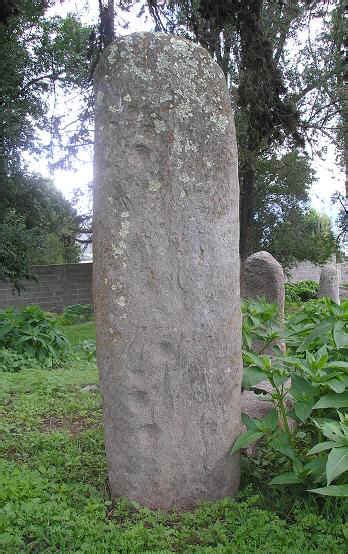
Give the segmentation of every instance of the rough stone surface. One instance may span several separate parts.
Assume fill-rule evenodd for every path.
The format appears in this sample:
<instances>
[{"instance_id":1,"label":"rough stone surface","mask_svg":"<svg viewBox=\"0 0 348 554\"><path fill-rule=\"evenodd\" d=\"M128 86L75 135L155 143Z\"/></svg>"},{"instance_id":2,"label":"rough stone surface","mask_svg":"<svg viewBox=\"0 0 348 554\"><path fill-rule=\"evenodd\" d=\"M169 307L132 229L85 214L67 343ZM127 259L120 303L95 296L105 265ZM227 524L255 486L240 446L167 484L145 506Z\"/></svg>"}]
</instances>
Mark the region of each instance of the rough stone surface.
<instances>
[{"instance_id":1,"label":"rough stone surface","mask_svg":"<svg viewBox=\"0 0 348 554\"><path fill-rule=\"evenodd\" d=\"M160 34L142 33L122 38L108 48L98 68L96 78L95 211L94 220L94 269L97 333L97 352L104 406L106 442L110 481L113 497L124 496L153 508L188 508L203 500L213 500L235 493L239 482L239 458L227 453L240 432L241 328L239 291L237 154L233 118L223 73L204 49L185 40Z\"/></svg>"},{"instance_id":2,"label":"rough stone surface","mask_svg":"<svg viewBox=\"0 0 348 554\"><path fill-rule=\"evenodd\" d=\"M241 294L243 298L262 298L271 303L275 303L278 307L280 319L284 319L285 288L284 284L285 282L284 273L282 267L276 259L269 253L265 251L260 251L249 256L245 261L242 268L241 277Z\"/></svg>"},{"instance_id":3,"label":"rough stone surface","mask_svg":"<svg viewBox=\"0 0 348 554\"><path fill-rule=\"evenodd\" d=\"M241 397L241 411L248 416L253 419L262 419L273 409L274 405L271 399L265 397L265 395L256 394L254 391L248 390L244 390ZM242 429L246 432L246 427L243 425Z\"/></svg>"},{"instance_id":4,"label":"rough stone surface","mask_svg":"<svg viewBox=\"0 0 348 554\"><path fill-rule=\"evenodd\" d=\"M336 266L332 265L323 268L320 274L319 288L318 297L327 297L331 298L334 302L338 304L340 303L339 290L339 286L338 275Z\"/></svg>"}]
</instances>

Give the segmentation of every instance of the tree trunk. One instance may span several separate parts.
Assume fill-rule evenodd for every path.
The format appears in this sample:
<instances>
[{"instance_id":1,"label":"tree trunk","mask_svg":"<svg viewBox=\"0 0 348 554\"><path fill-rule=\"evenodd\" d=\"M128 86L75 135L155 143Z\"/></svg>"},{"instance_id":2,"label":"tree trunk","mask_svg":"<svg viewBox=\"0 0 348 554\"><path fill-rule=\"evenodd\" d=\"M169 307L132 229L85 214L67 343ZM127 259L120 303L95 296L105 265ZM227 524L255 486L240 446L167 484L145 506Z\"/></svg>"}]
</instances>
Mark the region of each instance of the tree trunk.
<instances>
[{"instance_id":1,"label":"tree trunk","mask_svg":"<svg viewBox=\"0 0 348 554\"><path fill-rule=\"evenodd\" d=\"M255 153L249 153L248 158L240 167L240 250L240 255L242 260L246 259L253 251L253 218L255 211L256 187L256 176L254 155L256 159Z\"/></svg>"},{"instance_id":2,"label":"tree trunk","mask_svg":"<svg viewBox=\"0 0 348 554\"><path fill-rule=\"evenodd\" d=\"M102 0L99 0L100 29L100 33L102 48L106 47L115 39L114 24L115 17L114 10L114 0L107 0L107 5L104 5Z\"/></svg>"}]
</instances>

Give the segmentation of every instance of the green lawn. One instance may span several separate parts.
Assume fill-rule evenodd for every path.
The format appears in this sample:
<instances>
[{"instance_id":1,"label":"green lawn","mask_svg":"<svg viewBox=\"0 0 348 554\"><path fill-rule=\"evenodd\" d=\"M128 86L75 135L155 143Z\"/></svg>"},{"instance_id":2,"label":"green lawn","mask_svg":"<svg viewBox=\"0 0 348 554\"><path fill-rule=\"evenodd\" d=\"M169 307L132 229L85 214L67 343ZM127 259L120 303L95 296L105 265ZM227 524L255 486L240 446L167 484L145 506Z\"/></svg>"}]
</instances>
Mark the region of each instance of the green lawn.
<instances>
[{"instance_id":1,"label":"green lawn","mask_svg":"<svg viewBox=\"0 0 348 554\"><path fill-rule=\"evenodd\" d=\"M93 320L88 322L74 325L68 325L60 327L70 342L74 345L79 343L85 340L95 340L96 336L95 323Z\"/></svg>"},{"instance_id":2,"label":"green lawn","mask_svg":"<svg viewBox=\"0 0 348 554\"><path fill-rule=\"evenodd\" d=\"M228 499L212 504L204 504L192 512L180 514L165 514L149 511L123 501L112 505L108 492L103 438L101 400L98 390L87 387L99 381L94 359L88 362L81 356L66 364L64 368L53 370L26 370L19 373L1 373L0 420L2 437L0 449L0 553L124 553L135 554L200 553L204 554L259 553L343 553L348 551L344 535L348 536L348 527L344 523L348 510L345 500L318 498L294 489L270 490L244 472L244 485L237 500ZM87 323L64 328L69 339L76 344L83 340L90 340L95 336L94 323Z\"/></svg>"}]
</instances>

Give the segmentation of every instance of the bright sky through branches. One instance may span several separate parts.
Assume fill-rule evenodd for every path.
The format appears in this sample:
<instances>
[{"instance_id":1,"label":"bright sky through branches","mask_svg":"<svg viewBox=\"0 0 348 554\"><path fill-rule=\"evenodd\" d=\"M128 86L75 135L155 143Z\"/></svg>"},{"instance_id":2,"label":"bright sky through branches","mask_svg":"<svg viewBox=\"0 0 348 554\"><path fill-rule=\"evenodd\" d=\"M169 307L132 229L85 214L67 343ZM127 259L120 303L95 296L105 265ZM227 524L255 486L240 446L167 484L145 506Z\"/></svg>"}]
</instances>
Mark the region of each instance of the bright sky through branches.
<instances>
[{"instance_id":1,"label":"bright sky through branches","mask_svg":"<svg viewBox=\"0 0 348 554\"><path fill-rule=\"evenodd\" d=\"M345 175L336 162L334 145L326 144L327 150L325 161L315 157L313 161L313 165L318 180L313 184L311 192L311 201L314 208L321 213L328 214L334 223L339 208L331 204L331 197L337 191L345 194ZM53 178L56 185L64 194L68 198L72 199L75 189L87 190L87 186L93 179L92 154L92 148L80 154L75 171L67 171L56 169L50 174L47 160L41 159L30 163L31 167L42 174ZM64 16L70 13L78 14L82 22L87 24L96 23L98 19L98 0L65 0L61 2L57 0L54 6L47 11L48 16L58 15ZM139 7L123 15L121 21L117 20L122 25L117 27L117 34L122 34L153 29L153 23L147 13L140 18L136 17ZM70 99L59 97L56 107L58 111L65 110L69 105L69 111L74 112ZM126 22L130 23L127 29L121 28ZM82 201L81 205L86 207L86 203Z\"/></svg>"}]
</instances>

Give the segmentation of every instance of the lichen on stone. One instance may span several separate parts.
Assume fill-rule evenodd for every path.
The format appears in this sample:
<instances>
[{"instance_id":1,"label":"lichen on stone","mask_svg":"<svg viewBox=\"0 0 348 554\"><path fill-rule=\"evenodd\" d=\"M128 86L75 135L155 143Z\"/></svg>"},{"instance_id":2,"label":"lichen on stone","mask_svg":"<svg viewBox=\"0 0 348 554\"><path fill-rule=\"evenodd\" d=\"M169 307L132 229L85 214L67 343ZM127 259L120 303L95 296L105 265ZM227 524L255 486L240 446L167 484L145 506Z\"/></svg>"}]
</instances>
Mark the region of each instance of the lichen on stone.
<instances>
[{"instance_id":1,"label":"lichen on stone","mask_svg":"<svg viewBox=\"0 0 348 554\"><path fill-rule=\"evenodd\" d=\"M130 224L129 220L123 220L121 223L121 229L119 233L122 238L126 238L129 232Z\"/></svg>"},{"instance_id":2,"label":"lichen on stone","mask_svg":"<svg viewBox=\"0 0 348 554\"><path fill-rule=\"evenodd\" d=\"M161 183L157 181L154 181L150 183L149 182L148 189L151 192L158 192L161 188L162 184Z\"/></svg>"},{"instance_id":3,"label":"lichen on stone","mask_svg":"<svg viewBox=\"0 0 348 554\"><path fill-rule=\"evenodd\" d=\"M120 56L119 49L117 43L113 43L109 48L108 55L108 62L111 64L113 64L118 60Z\"/></svg>"},{"instance_id":4,"label":"lichen on stone","mask_svg":"<svg viewBox=\"0 0 348 554\"><path fill-rule=\"evenodd\" d=\"M109 111L113 113L116 113L121 111L122 109L121 100L120 103L118 107L114 105L110 105L108 108Z\"/></svg>"},{"instance_id":5,"label":"lichen on stone","mask_svg":"<svg viewBox=\"0 0 348 554\"><path fill-rule=\"evenodd\" d=\"M103 92L100 89L97 93L96 98L96 106L98 107L103 105L104 96L105 96Z\"/></svg>"},{"instance_id":6,"label":"lichen on stone","mask_svg":"<svg viewBox=\"0 0 348 554\"><path fill-rule=\"evenodd\" d=\"M116 301L117 304L122 307L125 307L126 303L126 300L124 296L121 296L117 298Z\"/></svg>"}]
</instances>

